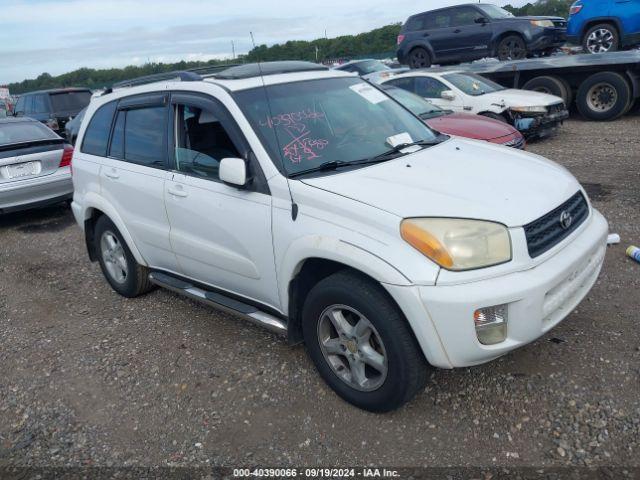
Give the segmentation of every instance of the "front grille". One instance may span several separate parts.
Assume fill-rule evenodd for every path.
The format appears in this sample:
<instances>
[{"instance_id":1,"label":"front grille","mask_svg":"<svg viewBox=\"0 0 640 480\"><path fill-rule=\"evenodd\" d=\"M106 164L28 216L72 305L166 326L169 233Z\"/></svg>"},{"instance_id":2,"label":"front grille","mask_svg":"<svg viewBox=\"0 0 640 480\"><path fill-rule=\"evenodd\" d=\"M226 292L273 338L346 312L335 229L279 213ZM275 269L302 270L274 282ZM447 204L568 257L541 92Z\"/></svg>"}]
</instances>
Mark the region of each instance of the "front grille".
<instances>
[{"instance_id":1,"label":"front grille","mask_svg":"<svg viewBox=\"0 0 640 480\"><path fill-rule=\"evenodd\" d=\"M581 192L578 192L567 201L558 207L542 217L524 226L528 249L530 257L534 258L542 254L555 246L577 229L585 220L588 216L589 210L587 202ZM569 226L561 224L561 216L565 212L569 214L572 219Z\"/></svg>"},{"instance_id":2,"label":"front grille","mask_svg":"<svg viewBox=\"0 0 640 480\"><path fill-rule=\"evenodd\" d=\"M510 147L518 149L524 149L525 144L525 140L523 136L519 136L505 143L504 145Z\"/></svg>"},{"instance_id":3,"label":"front grille","mask_svg":"<svg viewBox=\"0 0 640 480\"><path fill-rule=\"evenodd\" d=\"M547 107L547 110L549 114L555 114L560 113L566 110L565 105L562 101L558 103L554 104Z\"/></svg>"}]
</instances>

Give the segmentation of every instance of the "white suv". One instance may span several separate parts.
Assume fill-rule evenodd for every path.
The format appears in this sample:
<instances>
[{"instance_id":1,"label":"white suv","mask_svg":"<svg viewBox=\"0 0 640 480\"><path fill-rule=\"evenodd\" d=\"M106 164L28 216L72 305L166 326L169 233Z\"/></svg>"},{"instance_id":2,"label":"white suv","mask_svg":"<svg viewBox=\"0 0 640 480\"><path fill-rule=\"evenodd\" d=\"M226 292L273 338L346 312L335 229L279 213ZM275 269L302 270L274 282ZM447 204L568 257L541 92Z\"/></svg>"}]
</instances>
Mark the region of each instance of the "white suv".
<instances>
[{"instance_id":1,"label":"white suv","mask_svg":"<svg viewBox=\"0 0 640 480\"><path fill-rule=\"evenodd\" d=\"M595 283L603 261L608 229L604 217L590 206L586 193L566 169L541 157L499 146L440 135L382 91L352 75L303 62L280 62L232 67L206 77L183 71L172 78L115 89L92 102L81 127L73 160L74 199L72 211L85 233L90 259L98 261L107 280L119 294L132 298L158 285L234 313L286 335L291 343L303 342L323 378L344 399L368 411L388 411L405 403L424 386L428 365L444 368L469 366L489 361L540 337L570 313Z\"/></svg>"}]
</instances>

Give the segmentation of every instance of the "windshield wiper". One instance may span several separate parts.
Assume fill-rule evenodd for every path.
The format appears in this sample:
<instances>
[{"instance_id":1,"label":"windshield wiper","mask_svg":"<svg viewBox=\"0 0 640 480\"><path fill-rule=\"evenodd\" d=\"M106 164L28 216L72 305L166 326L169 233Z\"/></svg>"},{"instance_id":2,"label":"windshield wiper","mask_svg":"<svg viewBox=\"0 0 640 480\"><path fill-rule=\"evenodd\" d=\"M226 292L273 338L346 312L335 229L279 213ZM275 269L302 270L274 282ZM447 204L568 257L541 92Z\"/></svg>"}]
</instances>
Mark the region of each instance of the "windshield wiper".
<instances>
[{"instance_id":1,"label":"windshield wiper","mask_svg":"<svg viewBox=\"0 0 640 480\"><path fill-rule=\"evenodd\" d=\"M334 170L339 168L362 165L368 164L381 163L389 159L386 159L374 157L365 159L347 162L343 161L329 161L312 168L291 173L287 176L290 178L295 178L306 174L323 171Z\"/></svg>"},{"instance_id":2,"label":"windshield wiper","mask_svg":"<svg viewBox=\"0 0 640 480\"><path fill-rule=\"evenodd\" d=\"M437 137L436 139L428 141L424 140L413 142L408 142L399 144L395 146L389 150L373 158L373 160L379 160L391 157L397 154L401 154L404 149L415 146L432 146L441 143L442 140Z\"/></svg>"}]
</instances>

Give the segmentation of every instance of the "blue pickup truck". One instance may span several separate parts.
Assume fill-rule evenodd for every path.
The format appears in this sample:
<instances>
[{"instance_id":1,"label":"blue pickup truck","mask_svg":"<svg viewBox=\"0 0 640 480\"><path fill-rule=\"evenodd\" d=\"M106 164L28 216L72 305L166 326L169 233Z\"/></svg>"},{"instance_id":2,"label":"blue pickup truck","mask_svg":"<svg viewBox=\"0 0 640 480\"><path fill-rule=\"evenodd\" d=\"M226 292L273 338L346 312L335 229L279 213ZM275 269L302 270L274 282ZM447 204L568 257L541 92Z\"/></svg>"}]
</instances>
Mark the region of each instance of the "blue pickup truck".
<instances>
[{"instance_id":1,"label":"blue pickup truck","mask_svg":"<svg viewBox=\"0 0 640 480\"><path fill-rule=\"evenodd\" d=\"M640 44L640 0L578 0L571 6L567 30L567 38L570 43L582 45L585 51L591 53L601 53L619 50L633 45Z\"/></svg>"}]
</instances>

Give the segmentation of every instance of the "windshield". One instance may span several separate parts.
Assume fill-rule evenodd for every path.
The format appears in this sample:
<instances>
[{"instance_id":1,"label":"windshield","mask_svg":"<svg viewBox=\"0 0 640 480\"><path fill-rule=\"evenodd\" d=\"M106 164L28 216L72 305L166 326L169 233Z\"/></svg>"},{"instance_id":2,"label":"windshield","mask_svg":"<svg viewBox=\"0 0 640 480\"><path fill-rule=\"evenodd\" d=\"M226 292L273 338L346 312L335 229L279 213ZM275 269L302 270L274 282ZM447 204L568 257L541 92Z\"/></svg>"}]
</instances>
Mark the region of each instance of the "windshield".
<instances>
[{"instance_id":1,"label":"windshield","mask_svg":"<svg viewBox=\"0 0 640 480\"><path fill-rule=\"evenodd\" d=\"M50 95L52 106L54 112L78 111L89 105L91 98L91 91L72 91L70 92L58 93Z\"/></svg>"},{"instance_id":2,"label":"windshield","mask_svg":"<svg viewBox=\"0 0 640 480\"><path fill-rule=\"evenodd\" d=\"M355 162L381 155L397 145L419 141L436 142L436 134L417 118L381 91L358 78L349 77L306 81L268 86L237 92L234 97L278 166L283 165L288 175L317 167L327 162Z\"/></svg>"},{"instance_id":3,"label":"windshield","mask_svg":"<svg viewBox=\"0 0 640 480\"><path fill-rule=\"evenodd\" d=\"M381 71L386 71L391 69L381 62L376 60L367 61L359 62L355 65L361 73L363 75Z\"/></svg>"},{"instance_id":4,"label":"windshield","mask_svg":"<svg viewBox=\"0 0 640 480\"><path fill-rule=\"evenodd\" d=\"M382 87L388 94L416 115L422 118L432 118L446 114L447 112L419 96L415 94L397 87Z\"/></svg>"},{"instance_id":5,"label":"windshield","mask_svg":"<svg viewBox=\"0 0 640 480\"><path fill-rule=\"evenodd\" d=\"M24 122L20 122L0 123L0 145L5 145L42 140L58 139L59 137L52 131L39 122L31 121L26 121Z\"/></svg>"},{"instance_id":6,"label":"windshield","mask_svg":"<svg viewBox=\"0 0 640 480\"><path fill-rule=\"evenodd\" d=\"M442 76L442 77L469 96L478 96L499 91L505 90L505 88L498 84L479 75L464 73L453 73Z\"/></svg>"},{"instance_id":7,"label":"windshield","mask_svg":"<svg viewBox=\"0 0 640 480\"><path fill-rule=\"evenodd\" d=\"M503 8L498 7L494 5L477 5L488 17L492 19L497 19L512 18L515 16Z\"/></svg>"}]
</instances>

